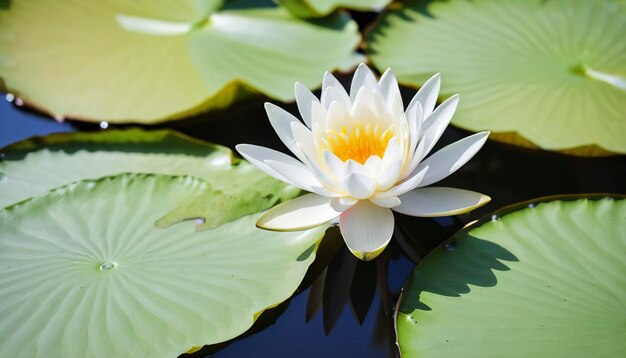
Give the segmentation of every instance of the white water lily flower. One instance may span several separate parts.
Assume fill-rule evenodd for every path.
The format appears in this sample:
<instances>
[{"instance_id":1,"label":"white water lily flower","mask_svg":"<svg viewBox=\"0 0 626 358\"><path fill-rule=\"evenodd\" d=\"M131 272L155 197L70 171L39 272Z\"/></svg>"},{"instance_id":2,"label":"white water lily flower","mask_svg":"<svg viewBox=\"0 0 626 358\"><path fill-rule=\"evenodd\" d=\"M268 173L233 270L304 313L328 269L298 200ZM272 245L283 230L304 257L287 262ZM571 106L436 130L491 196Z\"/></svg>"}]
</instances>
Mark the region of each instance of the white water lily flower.
<instances>
[{"instance_id":1,"label":"white water lily flower","mask_svg":"<svg viewBox=\"0 0 626 358\"><path fill-rule=\"evenodd\" d=\"M450 122L459 100L458 95L452 96L435 109L441 80L438 74L429 79L416 94L405 111L396 79L391 71L387 69L378 82L366 65L361 64L354 73L349 95L331 73L324 74L321 101L299 82L295 86L297 105L305 124L286 111L270 103L265 105L271 124L283 142L296 158L259 146L241 144L236 147L242 156L267 174L311 193L278 205L261 216L256 225L264 229L286 231L312 228L338 219L340 230L347 246L359 259L370 260L379 255L392 238L394 226L392 210L404 214L421 217L432 217L462 214L487 203L490 197L472 191L443 187L425 187L446 177L461 167L482 147L488 136L489 132L480 132L451 144L425 159Z\"/></svg>"}]
</instances>

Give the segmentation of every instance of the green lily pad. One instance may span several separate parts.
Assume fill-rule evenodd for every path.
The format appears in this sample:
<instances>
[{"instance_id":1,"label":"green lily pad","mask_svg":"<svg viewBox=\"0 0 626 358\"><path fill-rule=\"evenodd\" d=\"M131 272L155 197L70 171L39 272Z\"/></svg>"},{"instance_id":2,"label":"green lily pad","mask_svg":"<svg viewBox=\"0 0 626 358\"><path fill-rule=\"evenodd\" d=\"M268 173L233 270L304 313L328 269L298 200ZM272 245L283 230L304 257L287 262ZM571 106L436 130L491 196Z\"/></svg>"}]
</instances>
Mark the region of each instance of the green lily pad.
<instances>
[{"instance_id":1,"label":"green lily pad","mask_svg":"<svg viewBox=\"0 0 626 358\"><path fill-rule=\"evenodd\" d=\"M626 12L617 2L578 0L532 0L524 1L478 0L472 1L453 1L406 2L399 9L387 13L369 37L369 55L379 69L392 68L401 83L408 85L420 85L434 73L440 72L442 77L442 92L446 94L460 93L462 98L452 124L471 131L489 130L503 134L502 139L520 142L511 132L544 149L557 150L598 148L603 152L626 153L626 120L626 35Z\"/></svg>"},{"instance_id":2,"label":"green lily pad","mask_svg":"<svg viewBox=\"0 0 626 358\"><path fill-rule=\"evenodd\" d=\"M296 16L304 18L313 18L326 16L339 8L347 8L362 11L382 11L392 0L274 0L279 4L287 8L290 12Z\"/></svg>"},{"instance_id":3,"label":"green lily pad","mask_svg":"<svg viewBox=\"0 0 626 358\"><path fill-rule=\"evenodd\" d=\"M119 176L75 183L0 211L0 357L174 357L194 347L228 340L246 331L262 311L287 299L296 289L314 258L316 249L325 228L293 233L280 233L265 231L255 227L256 215L239 217L214 229L197 232L194 220L160 228L154 223L173 210L197 197L220 197L221 193L211 189L207 183L197 178L139 174L125 174Z\"/></svg>"},{"instance_id":4,"label":"green lily pad","mask_svg":"<svg viewBox=\"0 0 626 358\"><path fill-rule=\"evenodd\" d=\"M127 172L194 176L208 181L212 187L223 192L228 199L239 203L238 210L246 209L247 214L255 213L298 195L299 189L289 186L266 175L245 161L234 159L231 151L227 148L186 137L174 131L164 130L145 131L136 129L97 132L65 133L33 138L15 144L1 150L4 159L0 161L0 209L61 186L84 179L95 179ZM195 205L189 205L172 214L171 218L213 217L213 221L207 220L205 227L218 222L216 216L220 215L224 221L234 214L226 210L214 211L200 198Z\"/></svg>"},{"instance_id":5,"label":"green lily pad","mask_svg":"<svg viewBox=\"0 0 626 358\"><path fill-rule=\"evenodd\" d=\"M403 293L397 318L398 339L403 356L452 357L462 356L471 357L621 357L626 355L626 342L624 338L626 304L626 198L606 198L557 200L553 198L540 202L528 202L496 213L489 219L470 226L455 235L456 243L451 241L436 249L418 266Z\"/></svg>"},{"instance_id":6,"label":"green lily pad","mask_svg":"<svg viewBox=\"0 0 626 358\"><path fill-rule=\"evenodd\" d=\"M88 4L79 0L37 0L25 2L12 2L8 10L0 10L0 74L9 90L26 102L54 116L93 121L154 123L195 113L211 108L224 108L242 96L257 91L282 101L293 100L293 82L299 81L312 88L320 84L318 73L335 68L346 69L358 63L362 58L353 51L360 40L356 24L349 17L339 14L312 23L291 16L287 10L267 1L238 0L225 2L188 0L172 2L167 0L147 1L104 0Z\"/></svg>"}]
</instances>

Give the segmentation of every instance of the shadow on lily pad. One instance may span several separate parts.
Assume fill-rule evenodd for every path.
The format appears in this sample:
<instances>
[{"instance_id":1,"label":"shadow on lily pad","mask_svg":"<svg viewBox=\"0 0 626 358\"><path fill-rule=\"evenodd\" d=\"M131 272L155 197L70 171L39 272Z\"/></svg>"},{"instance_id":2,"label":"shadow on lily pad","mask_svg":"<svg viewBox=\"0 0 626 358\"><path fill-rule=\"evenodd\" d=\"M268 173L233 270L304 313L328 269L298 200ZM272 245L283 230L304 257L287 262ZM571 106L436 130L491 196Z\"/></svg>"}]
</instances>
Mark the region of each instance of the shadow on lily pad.
<instances>
[{"instance_id":1,"label":"shadow on lily pad","mask_svg":"<svg viewBox=\"0 0 626 358\"><path fill-rule=\"evenodd\" d=\"M428 292L451 297L459 297L470 292L470 285L482 287L492 287L497 285L497 279L493 271L508 271L509 267L502 261L514 262L519 261L514 254L497 244L465 234L457 241L450 241L436 249L430 257L437 256L437 260L428 260L431 262L436 261L437 265L428 265L428 261L417 269L413 276L410 286L405 292L412 292L412 295L404 295L401 313L410 313L417 309L431 311L430 307L420 299L422 292ZM463 250L456 249L463 246ZM469 256L464 258L460 256Z\"/></svg>"}]
</instances>

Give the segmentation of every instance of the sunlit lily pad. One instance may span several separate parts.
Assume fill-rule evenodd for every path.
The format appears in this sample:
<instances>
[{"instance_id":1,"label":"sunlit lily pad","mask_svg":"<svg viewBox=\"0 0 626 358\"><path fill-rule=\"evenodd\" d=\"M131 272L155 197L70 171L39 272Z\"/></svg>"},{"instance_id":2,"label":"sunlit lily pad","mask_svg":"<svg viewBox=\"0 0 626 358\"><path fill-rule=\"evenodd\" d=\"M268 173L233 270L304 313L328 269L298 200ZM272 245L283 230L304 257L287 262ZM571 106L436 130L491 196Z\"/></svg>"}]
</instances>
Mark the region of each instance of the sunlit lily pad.
<instances>
[{"instance_id":1,"label":"sunlit lily pad","mask_svg":"<svg viewBox=\"0 0 626 358\"><path fill-rule=\"evenodd\" d=\"M225 193L242 204L247 203L248 213L258 212L297 195L299 190L269 177L246 162L234 159L231 151L227 148L186 137L175 132L166 130L145 131L137 129L113 130L101 132L66 133L34 138L17 143L1 150L3 160L0 161L0 208L10 205L75 181L86 179L94 179L127 172L178 175L189 175L205 179L212 187ZM192 216L205 209L194 205L181 215Z\"/></svg>"},{"instance_id":2,"label":"sunlit lily pad","mask_svg":"<svg viewBox=\"0 0 626 358\"><path fill-rule=\"evenodd\" d=\"M453 1L405 2L400 8L385 15L369 38L369 55L379 69L392 68L401 82L407 85L418 85L434 73L440 72L442 77L442 92L446 94L460 93L462 98L452 124L474 131L489 130L496 132L492 137L551 150L580 149L579 154L626 153L626 119L626 21L626 11L614 1L562 0L542 1L459 0Z\"/></svg>"},{"instance_id":3,"label":"sunlit lily pad","mask_svg":"<svg viewBox=\"0 0 626 358\"><path fill-rule=\"evenodd\" d=\"M163 227L154 224L171 211L200 196L209 199L223 195L212 190L206 182L196 178L138 174L126 174L99 180L75 183L0 211L0 357L174 357L196 346L224 341L239 335L250 327L260 312L285 300L294 292L312 261L325 228L293 233L276 233L255 228L256 215L244 216L213 229L197 232L194 220Z\"/></svg>"},{"instance_id":4,"label":"sunlit lily pad","mask_svg":"<svg viewBox=\"0 0 626 358\"><path fill-rule=\"evenodd\" d=\"M207 109L227 106L243 94L257 91L279 100L293 100L293 82L299 81L312 88L320 84L318 73L336 68L347 69L361 60L354 50L360 39L356 25L348 16L337 14L314 23L300 20L268 0L257 1L247 0L221 1L147 1L105 0L87 3L80 0L36 0L32 1L13 1L7 10L0 9L0 74L9 90L15 92L21 99L55 116L94 121L153 123L180 117Z\"/></svg>"},{"instance_id":5,"label":"sunlit lily pad","mask_svg":"<svg viewBox=\"0 0 626 358\"><path fill-rule=\"evenodd\" d=\"M322 17L327 15L339 8L345 8L363 11L380 11L392 1L390 0L274 0L278 3L284 6L296 16L305 18L314 17Z\"/></svg>"},{"instance_id":6,"label":"sunlit lily pad","mask_svg":"<svg viewBox=\"0 0 626 358\"><path fill-rule=\"evenodd\" d=\"M626 355L624 328L626 310L626 198L555 199L526 203L497 212L490 218L462 230L450 241L435 250L418 266L403 293L397 318L398 340L404 357L450 357L622 357Z\"/></svg>"}]
</instances>

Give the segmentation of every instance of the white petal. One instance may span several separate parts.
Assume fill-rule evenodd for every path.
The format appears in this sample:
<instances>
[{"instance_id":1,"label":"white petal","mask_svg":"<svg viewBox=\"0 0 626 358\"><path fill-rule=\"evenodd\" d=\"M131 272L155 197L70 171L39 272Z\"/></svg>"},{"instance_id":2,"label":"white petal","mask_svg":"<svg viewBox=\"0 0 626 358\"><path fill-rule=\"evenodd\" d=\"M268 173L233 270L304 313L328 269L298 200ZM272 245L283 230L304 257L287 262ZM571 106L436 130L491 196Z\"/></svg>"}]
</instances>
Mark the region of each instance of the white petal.
<instances>
[{"instance_id":1,"label":"white petal","mask_svg":"<svg viewBox=\"0 0 626 358\"><path fill-rule=\"evenodd\" d=\"M450 122L459 102L459 95L454 95L445 101L435 109L435 111L427 118L425 120L423 124L424 132L422 139L425 143L426 146L425 151L426 156L432 149L443 133Z\"/></svg>"},{"instance_id":2,"label":"white petal","mask_svg":"<svg viewBox=\"0 0 626 358\"><path fill-rule=\"evenodd\" d=\"M369 88L372 93L378 92L379 91L377 83L375 77L369 68L365 64L361 63L357 68L354 74L351 85L350 90L350 100L354 103L358 92L361 87Z\"/></svg>"},{"instance_id":3,"label":"white petal","mask_svg":"<svg viewBox=\"0 0 626 358\"><path fill-rule=\"evenodd\" d=\"M380 166L380 170L378 174L378 190L386 190L390 187L397 181L404 162L400 147L399 141L394 136L389 142L386 149Z\"/></svg>"},{"instance_id":4,"label":"white petal","mask_svg":"<svg viewBox=\"0 0 626 358\"><path fill-rule=\"evenodd\" d=\"M322 185L327 189L333 192L338 193L344 193L339 182L333 174L324 170L317 162L310 158L308 154L303 150L303 153L305 157L305 161L307 164L311 172Z\"/></svg>"},{"instance_id":5,"label":"white petal","mask_svg":"<svg viewBox=\"0 0 626 358\"><path fill-rule=\"evenodd\" d=\"M480 132L462 139L447 146L438 151L418 165L416 169L418 171L428 166L429 168L420 186L427 186L445 178L457 170L473 157L480 149L484 144L490 132Z\"/></svg>"},{"instance_id":6,"label":"white petal","mask_svg":"<svg viewBox=\"0 0 626 358\"><path fill-rule=\"evenodd\" d=\"M377 194L381 197L399 196L405 193L414 189L420 185L424 177L428 170L427 166L418 171L401 183L384 192Z\"/></svg>"},{"instance_id":7,"label":"white petal","mask_svg":"<svg viewBox=\"0 0 626 358\"><path fill-rule=\"evenodd\" d=\"M375 192L376 186L376 180L371 175L365 166L352 160L348 160L345 165L345 170L341 175L341 184L345 192L351 196L358 199L367 199Z\"/></svg>"},{"instance_id":8,"label":"white petal","mask_svg":"<svg viewBox=\"0 0 626 358\"><path fill-rule=\"evenodd\" d=\"M390 209L380 207L367 200L360 201L351 208L341 214L339 224L342 235L346 244L353 254L359 258L368 261L374 258L380 254L388 244L392 236L394 228L394 218Z\"/></svg>"},{"instance_id":9,"label":"white petal","mask_svg":"<svg viewBox=\"0 0 626 358\"><path fill-rule=\"evenodd\" d=\"M384 114L385 110L385 106L380 97L372 92L369 88L361 87L358 92L353 102L355 104L359 103L364 104L369 107L376 116L376 118L380 117ZM357 120L362 121L360 118L352 116ZM353 108L354 111L354 105Z\"/></svg>"},{"instance_id":10,"label":"white petal","mask_svg":"<svg viewBox=\"0 0 626 358\"><path fill-rule=\"evenodd\" d=\"M267 101L264 106L270 122L275 131L285 146L297 156L300 156L296 149L294 137L293 138L291 126L293 122L302 125L298 119L285 110Z\"/></svg>"},{"instance_id":11,"label":"white petal","mask_svg":"<svg viewBox=\"0 0 626 358\"><path fill-rule=\"evenodd\" d=\"M408 123L409 129L410 144L409 147L409 158L412 158L416 148L418 142L421 137L421 132L423 117L423 111L421 103L419 103L411 108L411 110L407 110L406 115Z\"/></svg>"},{"instance_id":12,"label":"white petal","mask_svg":"<svg viewBox=\"0 0 626 358\"><path fill-rule=\"evenodd\" d=\"M435 106L438 96L440 88L440 75L438 72L422 85L420 89L413 98L407 107L407 112L414 106L418 104L416 103L421 103L423 108L424 114L424 118L428 117L432 113Z\"/></svg>"},{"instance_id":13,"label":"white petal","mask_svg":"<svg viewBox=\"0 0 626 358\"><path fill-rule=\"evenodd\" d=\"M368 171L374 177L378 178L380 174L380 171L382 163L382 159L375 155L371 155L366 161L363 165Z\"/></svg>"},{"instance_id":14,"label":"white petal","mask_svg":"<svg viewBox=\"0 0 626 358\"><path fill-rule=\"evenodd\" d=\"M387 103L393 94L400 94L399 86L395 76L391 70L392 69L387 69L383 74L380 79L378 84L384 101Z\"/></svg>"},{"instance_id":15,"label":"white petal","mask_svg":"<svg viewBox=\"0 0 626 358\"><path fill-rule=\"evenodd\" d=\"M290 183L290 184L294 185L293 183L281 175L275 170L265 163L266 160L271 160L288 162L294 165L303 165L301 162L283 153L267 148L259 146L246 144L240 144L236 146L236 150L247 160L256 167L271 176L281 181Z\"/></svg>"},{"instance_id":16,"label":"white petal","mask_svg":"<svg viewBox=\"0 0 626 358\"><path fill-rule=\"evenodd\" d=\"M372 197L369 200L376 205L379 206L387 208L393 208L401 204L401 200L396 196L387 197L383 197L377 196L376 195Z\"/></svg>"},{"instance_id":17,"label":"white petal","mask_svg":"<svg viewBox=\"0 0 626 358\"><path fill-rule=\"evenodd\" d=\"M325 130L330 130L341 131L342 126L347 125L351 120L349 114L345 105L339 102L332 102L328 108Z\"/></svg>"},{"instance_id":18,"label":"white petal","mask_svg":"<svg viewBox=\"0 0 626 358\"><path fill-rule=\"evenodd\" d=\"M322 156L323 154L324 161L327 167L332 174L336 177L341 175L345 170L345 163L340 159L333 153L327 150L324 150Z\"/></svg>"},{"instance_id":19,"label":"white petal","mask_svg":"<svg viewBox=\"0 0 626 358\"><path fill-rule=\"evenodd\" d=\"M348 107L351 105L350 99L344 88L339 82L328 70L325 74L323 79L321 101L327 109L332 101L337 101L343 104Z\"/></svg>"},{"instance_id":20,"label":"white petal","mask_svg":"<svg viewBox=\"0 0 626 358\"><path fill-rule=\"evenodd\" d=\"M341 183L343 188L349 195L358 199L366 199L373 195L376 189L376 181L372 178L368 176L356 173L351 173Z\"/></svg>"},{"instance_id":21,"label":"white petal","mask_svg":"<svg viewBox=\"0 0 626 358\"><path fill-rule=\"evenodd\" d=\"M311 109L313 103L319 103L319 101L315 95L305 86L298 82L295 85L295 92L297 105L302 118L305 124L310 128L312 128L312 107Z\"/></svg>"},{"instance_id":22,"label":"white petal","mask_svg":"<svg viewBox=\"0 0 626 358\"><path fill-rule=\"evenodd\" d=\"M369 105L362 101L358 100L353 104L352 110L350 114L354 121L359 122L363 124L368 124L375 125L380 122L378 117Z\"/></svg>"},{"instance_id":23,"label":"white petal","mask_svg":"<svg viewBox=\"0 0 626 358\"><path fill-rule=\"evenodd\" d=\"M345 211L349 209L355 204L358 202L358 199L353 198L349 197L341 197L337 198L333 198L330 203L334 210L341 212Z\"/></svg>"},{"instance_id":24,"label":"white petal","mask_svg":"<svg viewBox=\"0 0 626 358\"><path fill-rule=\"evenodd\" d=\"M290 130L294 139L295 145L296 154L301 154L303 152L310 156L317 151L313 135L310 129L305 126L299 122L291 122ZM303 161L303 158L299 158Z\"/></svg>"},{"instance_id":25,"label":"white petal","mask_svg":"<svg viewBox=\"0 0 626 358\"><path fill-rule=\"evenodd\" d=\"M310 169L300 162L296 161L296 163L272 160L265 160L264 162L271 168L277 172L280 176L284 177L286 181L303 190L317 193L321 195L330 197L339 196L339 194L334 193L323 187L317 178L311 173Z\"/></svg>"},{"instance_id":26,"label":"white petal","mask_svg":"<svg viewBox=\"0 0 626 358\"><path fill-rule=\"evenodd\" d=\"M390 111L397 124L400 124L397 122L404 119L404 111L402 99L400 93L392 94L386 104L387 107Z\"/></svg>"},{"instance_id":27,"label":"white petal","mask_svg":"<svg viewBox=\"0 0 626 358\"><path fill-rule=\"evenodd\" d=\"M312 119L311 128L316 138L323 136L325 137L326 132L327 110L321 103L317 102L313 102L311 105L311 121Z\"/></svg>"},{"instance_id":28,"label":"white petal","mask_svg":"<svg viewBox=\"0 0 626 358\"><path fill-rule=\"evenodd\" d=\"M307 194L280 204L265 212L258 220L256 224L259 227L264 229L281 231L302 230L313 228L328 222L341 214L333 209L332 209L329 198L314 194Z\"/></svg>"},{"instance_id":29,"label":"white petal","mask_svg":"<svg viewBox=\"0 0 626 358\"><path fill-rule=\"evenodd\" d=\"M416 189L405 194L400 197L401 205L397 206L393 210L400 213L413 216L424 217L434 217L456 215L466 213L487 203L492 199L483 194L467 190L443 187L428 187Z\"/></svg>"},{"instance_id":30,"label":"white petal","mask_svg":"<svg viewBox=\"0 0 626 358\"><path fill-rule=\"evenodd\" d=\"M403 180L408 177L411 177L418 173L416 168L425 155L425 141L419 141L416 149L413 153L411 160L405 171L401 176L402 181Z\"/></svg>"}]
</instances>

